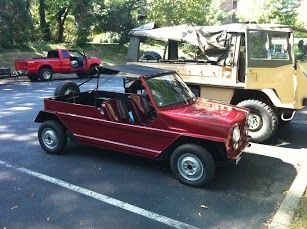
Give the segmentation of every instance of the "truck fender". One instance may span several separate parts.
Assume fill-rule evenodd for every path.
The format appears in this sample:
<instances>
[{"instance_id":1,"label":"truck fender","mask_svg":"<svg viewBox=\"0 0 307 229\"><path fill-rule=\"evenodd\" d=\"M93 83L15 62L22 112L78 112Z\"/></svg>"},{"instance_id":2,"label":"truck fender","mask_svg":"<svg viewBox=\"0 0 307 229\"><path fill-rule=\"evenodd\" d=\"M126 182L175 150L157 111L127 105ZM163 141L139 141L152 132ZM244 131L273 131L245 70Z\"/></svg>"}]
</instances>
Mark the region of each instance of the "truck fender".
<instances>
[{"instance_id":1,"label":"truck fender","mask_svg":"<svg viewBox=\"0 0 307 229\"><path fill-rule=\"evenodd\" d=\"M40 111L34 120L34 122L38 123L42 123L49 120L55 120L61 122L60 120L55 113L53 113L45 111Z\"/></svg>"},{"instance_id":2,"label":"truck fender","mask_svg":"<svg viewBox=\"0 0 307 229\"><path fill-rule=\"evenodd\" d=\"M294 105L295 104L291 103L286 104L281 102L279 98L276 94L273 89L261 89L262 92L266 94L271 101L275 107L279 107L284 108L294 109Z\"/></svg>"}]
</instances>

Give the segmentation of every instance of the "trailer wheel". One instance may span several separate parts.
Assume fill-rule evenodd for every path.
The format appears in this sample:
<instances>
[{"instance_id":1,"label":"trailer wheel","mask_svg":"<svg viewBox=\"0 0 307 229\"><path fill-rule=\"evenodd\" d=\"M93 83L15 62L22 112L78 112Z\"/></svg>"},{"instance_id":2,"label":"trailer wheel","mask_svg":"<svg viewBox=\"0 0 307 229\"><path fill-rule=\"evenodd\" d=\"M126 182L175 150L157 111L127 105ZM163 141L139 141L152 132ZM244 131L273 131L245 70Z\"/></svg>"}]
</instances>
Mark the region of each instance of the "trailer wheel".
<instances>
[{"instance_id":1,"label":"trailer wheel","mask_svg":"<svg viewBox=\"0 0 307 229\"><path fill-rule=\"evenodd\" d=\"M52 80L53 74L52 70L49 68L44 68L39 71L39 76L42 81L48 81Z\"/></svg>"},{"instance_id":2,"label":"trailer wheel","mask_svg":"<svg viewBox=\"0 0 307 229\"><path fill-rule=\"evenodd\" d=\"M38 75L28 75L28 77L30 80L31 81L36 81L40 78L39 77Z\"/></svg>"},{"instance_id":3,"label":"trailer wheel","mask_svg":"<svg viewBox=\"0 0 307 229\"><path fill-rule=\"evenodd\" d=\"M59 96L68 95L72 93L76 94L81 92L77 84L73 82L69 81L70 82L63 82L58 84L55 90L54 95L55 96Z\"/></svg>"},{"instance_id":4,"label":"trailer wheel","mask_svg":"<svg viewBox=\"0 0 307 229\"><path fill-rule=\"evenodd\" d=\"M144 53L141 57L140 59L143 60L158 60L162 59L161 55L158 53L154 51L146 51L148 52L144 52Z\"/></svg>"},{"instance_id":5,"label":"trailer wheel","mask_svg":"<svg viewBox=\"0 0 307 229\"><path fill-rule=\"evenodd\" d=\"M215 171L215 163L213 158L209 152L204 148L198 145L192 144L186 144L182 145L175 149L171 156L170 162L170 166L172 171L175 176L181 183L192 186L199 187L204 185L211 181L214 175Z\"/></svg>"},{"instance_id":6,"label":"trailer wheel","mask_svg":"<svg viewBox=\"0 0 307 229\"><path fill-rule=\"evenodd\" d=\"M251 120L249 128L249 134L252 138L252 141L261 143L266 141L272 137L275 133L278 127L279 122L278 121L278 115L270 105L258 100L248 99L250 100L245 100L236 105L238 106L248 108L250 109L250 120Z\"/></svg>"},{"instance_id":7,"label":"trailer wheel","mask_svg":"<svg viewBox=\"0 0 307 229\"><path fill-rule=\"evenodd\" d=\"M42 123L39 128L38 133L39 142L41 146L47 153L54 154L61 154L65 148L67 144L67 138L65 133L65 129L63 127L59 122L53 120L49 120Z\"/></svg>"}]
</instances>

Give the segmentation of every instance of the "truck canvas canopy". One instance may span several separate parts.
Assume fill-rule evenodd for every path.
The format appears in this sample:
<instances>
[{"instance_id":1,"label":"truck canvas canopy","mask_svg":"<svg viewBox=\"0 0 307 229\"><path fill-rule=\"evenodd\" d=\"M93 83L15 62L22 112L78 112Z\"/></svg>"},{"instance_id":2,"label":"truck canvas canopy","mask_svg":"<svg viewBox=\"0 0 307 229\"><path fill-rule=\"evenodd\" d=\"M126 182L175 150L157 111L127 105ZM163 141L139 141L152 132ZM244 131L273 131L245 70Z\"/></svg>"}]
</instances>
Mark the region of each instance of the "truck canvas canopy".
<instances>
[{"instance_id":1,"label":"truck canvas canopy","mask_svg":"<svg viewBox=\"0 0 307 229\"><path fill-rule=\"evenodd\" d=\"M130 32L129 36L142 37L149 38L166 42L172 40L172 41L183 42L194 46L198 46L203 53L209 61L218 61L225 53L229 48L233 37L232 33L246 33L247 30L262 30L292 32L292 28L288 26L283 25L269 24L238 24L238 23L216 26L196 26L182 25L169 27L165 27L157 28L154 23L150 23L134 29Z\"/></svg>"}]
</instances>

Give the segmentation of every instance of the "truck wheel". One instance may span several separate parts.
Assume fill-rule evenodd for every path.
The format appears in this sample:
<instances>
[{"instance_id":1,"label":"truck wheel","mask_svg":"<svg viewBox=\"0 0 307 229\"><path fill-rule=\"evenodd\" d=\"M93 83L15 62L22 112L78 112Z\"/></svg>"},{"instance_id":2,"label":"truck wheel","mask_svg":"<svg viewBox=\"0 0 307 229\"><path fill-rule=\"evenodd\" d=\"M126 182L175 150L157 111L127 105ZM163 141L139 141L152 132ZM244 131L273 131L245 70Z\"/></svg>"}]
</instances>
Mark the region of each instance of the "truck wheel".
<instances>
[{"instance_id":1,"label":"truck wheel","mask_svg":"<svg viewBox=\"0 0 307 229\"><path fill-rule=\"evenodd\" d=\"M69 95L70 93L74 93L75 94L80 93L80 90L77 84L73 82L62 82L64 83L59 83L56 88L54 94L54 96L58 96Z\"/></svg>"},{"instance_id":2,"label":"truck wheel","mask_svg":"<svg viewBox=\"0 0 307 229\"><path fill-rule=\"evenodd\" d=\"M38 134L39 142L41 146L47 153L54 154L61 154L65 148L67 144L67 138L65 134L65 131L62 125L58 122L53 120L48 120L50 121L46 121L40 125L38 132Z\"/></svg>"},{"instance_id":3,"label":"truck wheel","mask_svg":"<svg viewBox=\"0 0 307 229\"><path fill-rule=\"evenodd\" d=\"M31 81L36 81L40 78L39 77L38 75L28 75L28 77L30 80Z\"/></svg>"},{"instance_id":4,"label":"truck wheel","mask_svg":"<svg viewBox=\"0 0 307 229\"><path fill-rule=\"evenodd\" d=\"M96 68L98 65L93 65L95 66L91 66L90 71L90 76L93 77L98 77L99 75L99 73Z\"/></svg>"},{"instance_id":5,"label":"truck wheel","mask_svg":"<svg viewBox=\"0 0 307 229\"><path fill-rule=\"evenodd\" d=\"M76 73L77 76L82 79L90 77L89 76L89 74L87 73Z\"/></svg>"},{"instance_id":6,"label":"truck wheel","mask_svg":"<svg viewBox=\"0 0 307 229\"><path fill-rule=\"evenodd\" d=\"M161 55L158 53L154 51L146 51L148 52L144 52L144 53L141 57L140 59L143 60L158 60L162 59Z\"/></svg>"},{"instance_id":7,"label":"truck wheel","mask_svg":"<svg viewBox=\"0 0 307 229\"><path fill-rule=\"evenodd\" d=\"M51 69L49 68L44 68L39 71L39 76L42 81L48 81L52 80L53 74Z\"/></svg>"},{"instance_id":8,"label":"truck wheel","mask_svg":"<svg viewBox=\"0 0 307 229\"><path fill-rule=\"evenodd\" d=\"M193 144L186 144L182 145L175 149L171 156L170 161L170 166L173 173L178 180L184 184L196 187L200 187L207 183L213 178L215 171L215 164L213 159L211 155L207 150L200 146Z\"/></svg>"},{"instance_id":9,"label":"truck wheel","mask_svg":"<svg viewBox=\"0 0 307 229\"><path fill-rule=\"evenodd\" d=\"M248 108L250 109L251 122L249 128L249 134L252 138L252 141L261 143L264 142L270 138L274 135L278 127L278 117L275 111L267 104L261 101L257 100L249 99L251 100L245 100L236 105L238 106Z\"/></svg>"}]
</instances>

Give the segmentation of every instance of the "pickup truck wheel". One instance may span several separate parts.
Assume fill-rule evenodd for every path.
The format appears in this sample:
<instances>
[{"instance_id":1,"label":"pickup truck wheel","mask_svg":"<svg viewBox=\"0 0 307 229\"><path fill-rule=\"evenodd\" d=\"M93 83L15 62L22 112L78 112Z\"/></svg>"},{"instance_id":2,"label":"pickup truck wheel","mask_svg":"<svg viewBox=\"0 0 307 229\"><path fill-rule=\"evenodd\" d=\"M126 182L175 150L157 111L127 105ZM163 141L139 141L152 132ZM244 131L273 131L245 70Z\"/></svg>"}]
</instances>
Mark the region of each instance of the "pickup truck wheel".
<instances>
[{"instance_id":1,"label":"pickup truck wheel","mask_svg":"<svg viewBox=\"0 0 307 229\"><path fill-rule=\"evenodd\" d=\"M196 187L202 186L209 182L213 178L215 171L215 163L211 155L207 150L200 146L193 144L186 144L182 145L175 149L171 156L170 163L171 170L178 180L184 184Z\"/></svg>"},{"instance_id":2,"label":"pickup truck wheel","mask_svg":"<svg viewBox=\"0 0 307 229\"><path fill-rule=\"evenodd\" d=\"M245 100L236 105L238 106L248 108L250 109L250 120L251 120L249 124L249 134L251 137L253 142L259 142L261 143L266 141L274 135L278 127L279 122L278 121L278 116L276 112L267 104L261 101L257 100L249 99L251 100Z\"/></svg>"},{"instance_id":3,"label":"pickup truck wheel","mask_svg":"<svg viewBox=\"0 0 307 229\"><path fill-rule=\"evenodd\" d=\"M90 77L89 76L89 74L87 73L76 73L77 76L82 79Z\"/></svg>"},{"instance_id":4,"label":"pickup truck wheel","mask_svg":"<svg viewBox=\"0 0 307 229\"><path fill-rule=\"evenodd\" d=\"M30 80L31 81L36 81L40 78L39 77L38 75L28 75L28 77Z\"/></svg>"},{"instance_id":5,"label":"pickup truck wheel","mask_svg":"<svg viewBox=\"0 0 307 229\"><path fill-rule=\"evenodd\" d=\"M59 83L56 88L54 94L54 96L58 96L69 95L70 93L74 93L75 94L80 93L80 90L77 84L73 82L62 82L64 83Z\"/></svg>"},{"instance_id":6,"label":"pickup truck wheel","mask_svg":"<svg viewBox=\"0 0 307 229\"><path fill-rule=\"evenodd\" d=\"M52 80L53 74L51 69L47 68L44 68L39 71L39 75L40 79L44 81L48 81Z\"/></svg>"},{"instance_id":7,"label":"pickup truck wheel","mask_svg":"<svg viewBox=\"0 0 307 229\"><path fill-rule=\"evenodd\" d=\"M97 69L95 68L99 65L95 65L91 67L90 70L90 76L93 77L98 77L99 75L99 73Z\"/></svg>"},{"instance_id":8,"label":"pickup truck wheel","mask_svg":"<svg viewBox=\"0 0 307 229\"><path fill-rule=\"evenodd\" d=\"M41 124L38 131L38 136L41 147L48 153L53 154L61 154L65 148L67 144L67 139L64 128L63 127L59 122L53 120L49 120Z\"/></svg>"}]
</instances>

